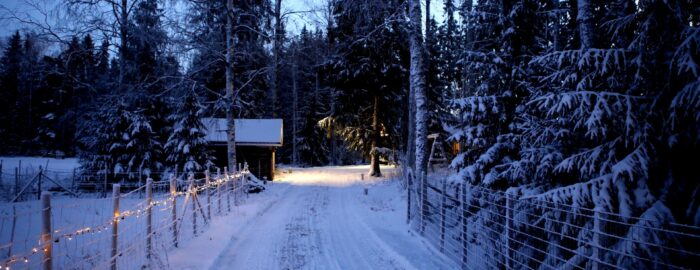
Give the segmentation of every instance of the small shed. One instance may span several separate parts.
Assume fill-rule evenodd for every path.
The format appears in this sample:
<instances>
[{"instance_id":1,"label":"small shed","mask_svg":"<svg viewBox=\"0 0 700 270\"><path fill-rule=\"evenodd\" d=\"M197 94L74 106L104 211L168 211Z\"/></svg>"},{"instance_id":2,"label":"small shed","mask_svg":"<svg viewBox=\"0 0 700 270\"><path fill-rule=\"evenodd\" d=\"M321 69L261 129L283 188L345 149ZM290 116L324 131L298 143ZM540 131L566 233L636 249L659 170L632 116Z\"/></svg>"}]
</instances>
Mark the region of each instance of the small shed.
<instances>
[{"instance_id":1,"label":"small shed","mask_svg":"<svg viewBox=\"0 0 700 270\"><path fill-rule=\"evenodd\" d=\"M282 146L283 140L283 123L282 119L235 119L235 124L236 158L238 163L247 162L250 171L257 177L261 179L265 177L270 180L274 180L275 166L275 154L276 148ZM214 162L216 166L223 168L228 165L227 138L227 120L224 118L204 118L203 123L207 129L205 137L209 144L209 147L216 159Z\"/></svg>"}]
</instances>

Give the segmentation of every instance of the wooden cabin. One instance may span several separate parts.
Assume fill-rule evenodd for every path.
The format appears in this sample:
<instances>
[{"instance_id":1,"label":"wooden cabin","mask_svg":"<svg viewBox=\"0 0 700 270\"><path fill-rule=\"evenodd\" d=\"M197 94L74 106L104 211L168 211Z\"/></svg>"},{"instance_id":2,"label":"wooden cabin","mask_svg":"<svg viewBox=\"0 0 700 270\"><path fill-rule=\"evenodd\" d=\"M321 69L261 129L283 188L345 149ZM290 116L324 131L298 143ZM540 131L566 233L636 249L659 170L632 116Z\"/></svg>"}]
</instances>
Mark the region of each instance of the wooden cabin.
<instances>
[{"instance_id":1,"label":"wooden cabin","mask_svg":"<svg viewBox=\"0 0 700 270\"><path fill-rule=\"evenodd\" d=\"M273 180L275 171L275 152L277 148L282 146L283 140L283 123L282 119L236 119L235 124L236 158L238 163L247 162L250 172L260 179L265 177L269 180ZM224 118L204 118L203 122L207 129L206 138L209 144L209 147L215 157L214 164L218 167L222 168L228 165L227 134L227 120Z\"/></svg>"}]
</instances>

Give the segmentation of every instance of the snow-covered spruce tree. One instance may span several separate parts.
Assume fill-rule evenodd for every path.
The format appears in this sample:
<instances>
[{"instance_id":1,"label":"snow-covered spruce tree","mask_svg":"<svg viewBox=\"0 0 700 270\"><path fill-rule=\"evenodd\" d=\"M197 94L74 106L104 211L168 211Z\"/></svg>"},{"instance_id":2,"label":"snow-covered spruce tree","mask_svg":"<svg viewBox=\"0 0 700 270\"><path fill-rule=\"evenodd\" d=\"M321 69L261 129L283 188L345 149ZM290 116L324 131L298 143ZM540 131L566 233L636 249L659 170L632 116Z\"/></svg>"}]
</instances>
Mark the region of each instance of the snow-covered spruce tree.
<instances>
[{"instance_id":1,"label":"snow-covered spruce tree","mask_svg":"<svg viewBox=\"0 0 700 270\"><path fill-rule=\"evenodd\" d=\"M531 71L528 67L529 59L543 51L546 45L543 40L543 25L537 15L541 8L537 1L524 0L520 1L480 1L475 5L473 10L467 13L465 31L471 33L470 43L462 58L465 76L465 86L462 90L461 97L453 100L453 109L456 113L451 126L451 139L461 142L466 149L454 159L451 166L459 169L458 181L466 181L472 184L482 184L488 186L508 186L502 173L504 168L501 164L508 163L510 159L517 156L518 135L514 127L516 111L531 91Z\"/></svg>"},{"instance_id":2,"label":"snow-covered spruce tree","mask_svg":"<svg viewBox=\"0 0 700 270\"><path fill-rule=\"evenodd\" d=\"M690 246L659 230L654 229L679 220L690 221L697 211L692 205L693 192L698 188L697 181L690 180L691 167L686 161L674 158L697 148L697 122L693 123L693 112L697 112L697 105L690 105L696 100L691 93L697 78L692 67L697 56L697 45L691 45L684 51L683 44L694 44L693 28L687 20L690 8L682 1L640 1L636 9L631 1L612 1L604 3L578 0L576 7L578 20L573 33L580 33L580 46L570 41L564 50L550 52L536 58L530 63L540 76L534 92L525 105L525 113L519 127L522 131L521 160L507 164L504 174L511 182L518 183L527 189L546 190L536 199L554 204L571 206L568 211L558 211L546 207L538 208L526 203L522 205L523 217L531 222L530 233L548 232L551 238L537 251L524 244L519 251L554 266L560 266L565 262L583 267L599 264L608 264L628 268L650 268L670 262L673 258L669 250L660 247L692 250ZM607 229L619 237L594 237L590 230L594 228L594 215L611 222ZM609 250L594 260L590 251L592 246ZM534 259L521 256L517 260L532 264ZM681 114L674 106L681 103L685 104ZM581 208L595 209L596 215ZM686 120L674 123L678 116ZM633 225L620 226L616 221ZM681 265L686 262L674 261Z\"/></svg>"},{"instance_id":3,"label":"snow-covered spruce tree","mask_svg":"<svg viewBox=\"0 0 700 270\"><path fill-rule=\"evenodd\" d=\"M80 157L81 169L88 175L105 174L109 175L123 173L127 170L124 162L127 158L126 145L130 136L129 131L129 113L126 109L127 106L120 97L116 100L106 97L94 104L94 113L84 115L79 122L77 136L80 147Z\"/></svg>"},{"instance_id":4,"label":"snow-covered spruce tree","mask_svg":"<svg viewBox=\"0 0 700 270\"><path fill-rule=\"evenodd\" d=\"M478 1L471 10L462 10L464 27L468 42L461 58L463 68L462 87L453 102L454 117L449 123L448 129L452 134L450 139L459 141L465 149L450 164L459 171L452 179L454 183L464 183L502 190L517 183L511 182L510 163L520 158L520 131L516 125L523 108L522 104L532 91L532 71L529 67L529 60L546 49L546 20L542 19L545 6L539 1L522 0L518 1ZM474 211L466 213L470 226L466 235L460 235L468 242L474 244L472 248L483 247L487 257L482 259L496 265L504 261L506 247L502 246L504 218L503 197L498 194L484 193L480 189L469 191L467 204L475 207ZM483 231L483 225L492 229ZM493 202L488 204L480 203L484 201Z\"/></svg>"},{"instance_id":5,"label":"snow-covered spruce tree","mask_svg":"<svg viewBox=\"0 0 700 270\"><path fill-rule=\"evenodd\" d=\"M200 172L208 168L212 165L212 159L207 148L206 133L206 129L201 120L203 114L206 108L202 106L194 92L188 91L183 100L182 104L171 117L173 124L172 132L167 141L164 147L167 154L167 161L169 165L174 165L186 172Z\"/></svg>"},{"instance_id":6,"label":"snow-covered spruce tree","mask_svg":"<svg viewBox=\"0 0 700 270\"><path fill-rule=\"evenodd\" d=\"M150 177L153 171L158 171L163 168L163 162L157 158L161 156L162 146L158 140L153 129L151 118L144 114L144 111L129 112L129 125L128 130L129 134L125 144L126 157L123 161L126 166L126 171L130 177L137 177L141 175Z\"/></svg>"}]
</instances>

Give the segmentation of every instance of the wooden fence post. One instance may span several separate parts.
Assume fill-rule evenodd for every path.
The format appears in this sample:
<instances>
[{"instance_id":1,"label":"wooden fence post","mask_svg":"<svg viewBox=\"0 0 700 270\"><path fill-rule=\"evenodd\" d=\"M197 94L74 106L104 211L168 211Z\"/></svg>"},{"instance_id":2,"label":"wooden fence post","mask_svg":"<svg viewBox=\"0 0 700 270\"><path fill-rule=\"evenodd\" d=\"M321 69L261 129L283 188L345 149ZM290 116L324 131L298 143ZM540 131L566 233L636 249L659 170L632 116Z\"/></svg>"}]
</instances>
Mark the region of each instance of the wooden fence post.
<instances>
[{"instance_id":1,"label":"wooden fence post","mask_svg":"<svg viewBox=\"0 0 700 270\"><path fill-rule=\"evenodd\" d=\"M52 243L51 210L51 192L41 192L42 212L42 227L41 242L43 254L43 261L42 265L44 270L52 270Z\"/></svg>"},{"instance_id":2,"label":"wooden fence post","mask_svg":"<svg viewBox=\"0 0 700 270\"><path fill-rule=\"evenodd\" d=\"M411 220L411 205L412 205L411 201L412 197L411 198L412 180L412 174L410 173L410 169L409 171L406 175L407 187L407 224L410 224Z\"/></svg>"},{"instance_id":3,"label":"wooden fence post","mask_svg":"<svg viewBox=\"0 0 700 270\"><path fill-rule=\"evenodd\" d=\"M227 207L229 213L231 211L230 196L230 180L227 167L224 167L224 189L226 193L227 203Z\"/></svg>"},{"instance_id":4,"label":"wooden fence post","mask_svg":"<svg viewBox=\"0 0 700 270\"><path fill-rule=\"evenodd\" d=\"M101 197L106 198L106 193L108 181L108 167L106 163L105 162L104 173L103 190L102 189L103 196Z\"/></svg>"},{"instance_id":5,"label":"wooden fence post","mask_svg":"<svg viewBox=\"0 0 700 270\"><path fill-rule=\"evenodd\" d=\"M209 170L207 169L204 174L205 174L205 182L207 201L207 215L210 220L211 220L212 216L211 215L211 196L210 177Z\"/></svg>"},{"instance_id":6,"label":"wooden fence post","mask_svg":"<svg viewBox=\"0 0 700 270\"><path fill-rule=\"evenodd\" d=\"M442 194L441 200L441 204L440 215L441 219L440 224L440 252L444 251L445 242L445 238L446 230L445 232L446 220L446 211L447 193L446 184L447 182L445 178L442 179L441 196Z\"/></svg>"},{"instance_id":7,"label":"wooden fence post","mask_svg":"<svg viewBox=\"0 0 700 270\"><path fill-rule=\"evenodd\" d=\"M217 191L218 203L217 201L218 207L218 213L220 216L222 209L222 198L221 194L222 182L219 182L217 185ZM221 172L220 168L217 167L217 181L221 181Z\"/></svg>"},{"instance_id":8,"label":"wooden fence post","mask_svg":"<svg viewBox=\"0 0 700 270\"><path fill-rule=\"evenodd\" d=\"M41 200L42 192L42 182L43 170L42 166L39 166L38 183L37 192L38 200Z\"/></svg>"},{"instance_id":9,"label":"wooden fence post","mask_svg":"<svg viewBox=\"0 0 700 270\"><path fill-rule=\"evenodd\" d=\"M468 258L468 225L467 216L468 206L467 195L466 182L464 182L459 186L461 186L460 190L461 200L461 212L460 219L462 227L462 233L461 231L462 237L462 267L463 269L467 268Z\"/></svg>"},{"instance_id":10,"label":"wooden fence post","mask_svg":"<svg viewBox=\"0 0 700 270\"><path fill-rule=\"evenodd\" d=\"M512 269L511 261L512 261L511 233L513 225L513 212L512 214L513 207L512 202L513 198L511 193L507 192L505 194L505 225L504 229L505 241L505 249L506 247L505 254L505 267L508 269Z\"/></svg>"},{"instance_id":11,"label":"wooden fence post","mask_svg":"<svg viewBox=\"0 0 700 270\"><path fill-rule=\"evenodd\" d=\"M196 200L196 193L197 195L195 183L194 176L191 172L188 176L188 182L190 183L189 187L190 199L191 197L192 213L193 233L196 237L197 233L197 221Z\"/></svg>"},{"instance_id":12,"label":"wooden fence post","mask_svg":"<svg viewBox=\"0 0 700 270\"><path fill-rule=\"evenodd\" d=\"M427 175L420 175L420 199L421 203L420 212L420 231L421 235L424 235L427 224L428 212L429 214L428 205L428 193L427 195L428 190Z\"/></svg>"},{"instance_id":13,"label":"wooden fence post","mask_svg":"<svg viewBox=\"0 0 700 270\"><path fill-rule=\"evenodd\" d=\"M20 189L20 184L19 177L20 179L19 172L19 167L18 167L16 168L15 169L15 179L14 194L14 198L18 198L19 193Z\"/></svg>"},{"instance_id":14,"label":"wooden fence post","mask_svg":"<svg viewBox=\"0 0 700 270\"><path fill-rule=\"evenodd\" d=\"M13 210L12 218L13 216L12 222L10 236L10 243L14 243L14 238L16 227L17 215L16 206L14 203L12 208ZM7 254L7 258L11 258L12 254L12 246L11 244L8 248Z\"/></svg>"},{"instance_id":15,"label":"wooden fence post","mask_svg":"<svg viewBox=\"0 0 700 270\"><path fill-rule=\"evenodd\" d=\"M111 251L110 268L113 270L117 270L118 238L118 225L120 217L119 203L120 203L120 184L113 184L113 213L112 232L111 247Z\"/></svg>"},{"instance_id":16,"label":"wooden fence post","mask_svg":"<svg viewBox=\"0 0 700 270\"><path fill-rule=\"evenodd\" d=\"M170 199L172 203L171 217L172 223L173 239L174 247L178 247L178 239L177 234L178 236L177 227L177 189L176 178L174 174L170 174Z\"/></svg>"},{"instance_id":17,"label":"wooden fence post","mask_svg":"<svg viewBox=\"0 0 700 270\"><path fill-rule=\"evenodd\" d=\"M76 169L75 167L72 171L72 177L71 186L71 190L75 192L76 190L75 186L76 178Z\"/></svg>"},{"instance_id":18,"label":"wooden fence post","mask_svg":"<svg viewBox=\"0 0 700 270\"><path fill-rule=\"evenodd\" d=\"M150 260L152 252L152 206L153 208L152 201L152 191L153 179L149 177L146 181L146 197L147 207L146 220L147 226L146 224L147 230L146 253L147 263L150 264Z\"/></svg>"}]
</instances>

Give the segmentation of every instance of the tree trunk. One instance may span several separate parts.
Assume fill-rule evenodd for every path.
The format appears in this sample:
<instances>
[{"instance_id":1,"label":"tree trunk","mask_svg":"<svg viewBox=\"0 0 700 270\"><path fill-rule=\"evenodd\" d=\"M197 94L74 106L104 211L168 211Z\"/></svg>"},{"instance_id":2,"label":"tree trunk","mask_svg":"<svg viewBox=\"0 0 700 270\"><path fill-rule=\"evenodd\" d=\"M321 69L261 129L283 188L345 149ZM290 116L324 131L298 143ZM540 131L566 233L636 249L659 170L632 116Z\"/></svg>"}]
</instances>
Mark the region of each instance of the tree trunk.
<instances>
[{"instance_id":1,"label":"tree trunk","mask_svg":"<svg viewBox=\"0 0 700 270\"><path fill-rule=\"evenodd\" d=\"M593 12L593 7L590 0L577 0L577 7L578 11L577 20L579 28L579 32L581 43L581 49L585 50L593 48L594 39Z\"/></svg>"},{"instance_id":2,"label":"tree trunk","mask_svg":"<svg viewBox=\"0 0 700 270\"><path fill-rule=\"evenodd\" d=\"M273 56L272 77L270 83L270 93L271 101L270 99L271 114L273 118L277 118L277 95L279 91L279 82L278 84L279 76L279 61L281 48L282 44L282 40L284 35L283 33L281 8L282 0L275 0L275 9L274 13L275 19L275 24L273 46Z\"/></svg>"},{"instance_id":3,"label":"tree trunk","mask_svg":"<svg viewBox=\"0 0 700 270\"><path fill-rule=\"evenodd\" d=\"M119 17L120 23L120 32L119 65L119 85L120 89L123 85L123 82L125 74L126 64L127 44L128 32L127 34L128 22L128 9L127 0L122 0L121 2L120 19Z\"/></svg>"},{"instance_id":4,"label":"tree trunk","mask_svg":"<svg viewBox=\"0 0 700 270\"><path fill-rule=\"evenodd\" d=\"M227 48L226 57L226 72L225 76L226 88L226 107L227 129L228 166L230 171L234 171L237 167L235 137L235 119L234 108L235 104L234 81L234 41L233 18L233 6L234 8L233 0L227 0L227 10L226 33L226 44Z\"/></svg>"},{"instance_id":5,"label":"tree trunk","mask_svg":"<svg viewBox=\"0 0 700 270\"><path fill-rule=\"evenodd\" d=\"M427 203L427 186L425 182L427 175L427 125L428 103L425 85L424 49L422 44L421 17L421 5L420 0L409 0L409 14L411 23L409 34L411 62L410 75L410 86L413 90L415 97L416 110L415 119L416 123L415 136L415 154L416 158L415 169L415 178L421 183L420 188L421 200L423 204ZM425 216L426 207L423 205L423 215Z\"/></svg>"},{"instance_id":6,"label":"tree trunk","mask_svg":"<svg viewBox=\"0 0 700 270\"><path fill-rule=\"evenodd\" d=\"M378 146L379 136L380 138L379 129L379 122L378 118L379 110L379 97L375 94L373 104L373 121L372 126L373 130L372 135L371 149L372 149L370 153L371 157L370 171L368 175L376 177L381 177L380 165L379 160L379 153L376 151Z\"/></svg>"},{"instance_id":7,"label":"tree trunk","mask_svg":"<svg viewBox=\"0 0 700 270\"><path fill-rule=\"evenodd\" d=\"M293 97L292 120L292 164L297 165L298 163L297 141L298 113L298 100L297 77L296 79L297 72L297 68L295 54L292 54L293 60L292 58L293 63L292 72L292 93Z\"/></svg>"}]
</instances>

